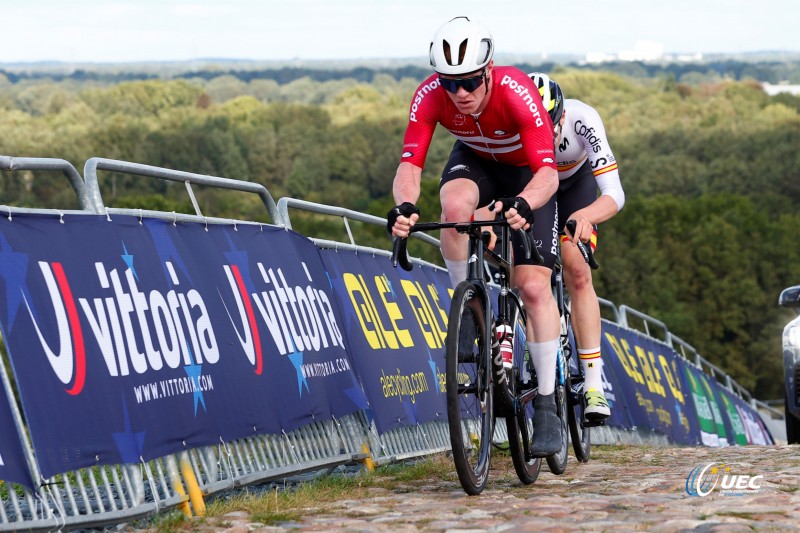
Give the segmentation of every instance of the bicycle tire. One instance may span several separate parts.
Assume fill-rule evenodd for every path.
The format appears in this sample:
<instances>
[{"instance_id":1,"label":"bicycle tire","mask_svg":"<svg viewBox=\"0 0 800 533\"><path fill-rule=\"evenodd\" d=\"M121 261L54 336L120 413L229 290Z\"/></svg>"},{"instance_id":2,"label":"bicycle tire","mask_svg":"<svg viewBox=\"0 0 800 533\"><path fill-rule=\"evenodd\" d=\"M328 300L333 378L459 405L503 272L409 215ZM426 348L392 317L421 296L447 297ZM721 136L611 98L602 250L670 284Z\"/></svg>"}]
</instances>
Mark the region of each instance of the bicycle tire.
<instances>
[{"instance_id":1,"label":"bicycle tire","mask_svg":"<svg viewBox=\"0 0 800 533\"><path fill-rule=\"evenodd\" d=\"M494 430L493 380L491 374L491 357L487 335L491 325L486 323L486 296L482 289L469 281L463 281L457 287L452 298L449 314L448 333L445 345L446 351L446 389L449 433L453 460L460 483L465 492L470 495L480 495L486 484L490 467L492 442Z\"/></svg>"},{"instance_id":2,"label":"bicycle tire","mask_svg":"<svg viewBox=\"0 0 800 533\"><path fill-rule=\"evenodd\" d=\"M582 392L583 386L583 374L580 361L577 362L578 369L577 382L573 383L571 377L570 384L570 396L568 413L570 434L573 448L576 458L580 462L586 463L590 460L591 444L591 427L586 426L584 422L585 418L584 412L586 406L584 397Z\"/></svg>"},{"instance_id":3,"label":"bicycle tire","mask_svg":"<svg viewBox=\"0 0 800 533\"><path fill-rule=\"evenodd\" d=\"M532 421L532 406L529 402L518 406L515 415L506 417L506 423L510 453L513 465L518 477L523 484L533 484L537 479L541 469L541 458L532 458L529 453L533 428ZM515 324L514 351L514 361L515 365L509 384L512 395L517 397L521 384L520 369L525 369L525 345L526 325L520 308L521 304L517 299L512 298L513 305L511 323Z\"/></svg>"},{"instance_id":4,"label":"bicycle tire","mask_svg":"<svg viewBox=\"0 0 800 533\"><path fill-rule=\"evenodd\" d=\"M583 422L584 418L585 400L584 402L582 391L578 390L576 395L577 397L574 404L569 407L568 414L568 420L572 444L576 459L580 462L586 463L590 460L591 444L591 428L586 426Z\"/></svg>"},{"instance_id":5,"label":"bicycle tire","mask_svg":"<svg viewBox=\"0 0 800 533\"><path fill-rule=\"evenodd\" d=\"M569 432L568 423L568 385L570 381L569 369L566 362L566 357L563 348L559 352L557 365L555 394L557 415L560 421L561 437L561 446L558 452L545 458L549 468L552 473L558 475L562 474L566 469L568 458Z\"/></svg>"},{"instance_id":6,"label":"bicycle tire","mask_svg":"<svg viewBox=\"0 0 800 533\"><path fill-rule=\"evenodd\" d=\"M567 390L568 396L568 422L571 442L576 459L580 462L586 463L590 460L591 438L591 428L585 425L584 420L585 402L582 392L584 380L583 368L580 360L575 361L576 371L572 373L572 361L570 356L573 352L571 341L575 341L570 320L570 315L567 311L565 320L562 324L562 349L568 354L567 361L567 366L570 377Z\"/></svg>"}]
</instances>

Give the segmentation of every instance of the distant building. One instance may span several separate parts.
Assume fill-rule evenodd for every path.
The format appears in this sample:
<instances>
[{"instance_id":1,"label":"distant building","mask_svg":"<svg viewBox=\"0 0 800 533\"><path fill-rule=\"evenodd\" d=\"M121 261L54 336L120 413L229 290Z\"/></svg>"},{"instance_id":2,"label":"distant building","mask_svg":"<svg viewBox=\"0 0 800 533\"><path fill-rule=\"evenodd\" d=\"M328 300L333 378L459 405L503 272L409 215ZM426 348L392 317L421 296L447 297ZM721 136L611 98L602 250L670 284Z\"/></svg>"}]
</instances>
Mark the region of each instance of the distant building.
<instances>
[{"instance_id":1,"label":"distant building","mask_svg":"<svg viewBox=\"0 0 800 533\"><path fill-rule=\"evenodd\" d=\"M669 60L683 62L702 61L703 57L701 53L689 54L664 55L664 46L660 43L652 41L636 41L633 50L629 50L621 51L617 54L610 54L599 52L586 53L585 60L588 63L600 63L614 61L644 61L642 62Z\"/></svg>"},{"instance_id":2,"label":"distant building","mask_svg":"<svg viewBox=\"0 0 800 533\"><path fill-rule=\"evenodd\" d=\"M774 85L767 82L764 82L761 84L763 89L768 95L773 96L780 93L789 93L796 96L800 94L800 85L790 85L787 80Z\"/></svg>"},{"instance_id":3,"label":"distant building","mask_svg":"<svg viewBox=\"0 0 800 533\"><path fill-rule=\"evenodd\" d=\"M634 43L634 51L622 51L619 55L620 60L627 61L659 61L663 56L663 46L659 43L651 41L638 41Z\"/></svg>"}]
</instances>

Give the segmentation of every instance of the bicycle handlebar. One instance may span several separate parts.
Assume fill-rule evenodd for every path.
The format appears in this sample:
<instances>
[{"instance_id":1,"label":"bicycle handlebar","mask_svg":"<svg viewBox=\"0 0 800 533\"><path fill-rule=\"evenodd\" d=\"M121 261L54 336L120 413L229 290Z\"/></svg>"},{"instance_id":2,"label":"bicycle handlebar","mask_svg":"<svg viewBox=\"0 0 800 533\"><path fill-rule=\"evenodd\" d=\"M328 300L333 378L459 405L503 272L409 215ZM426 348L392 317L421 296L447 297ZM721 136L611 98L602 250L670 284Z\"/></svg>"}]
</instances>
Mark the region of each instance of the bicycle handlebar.
<instances>
[{"instance_id":1,"label":"bicycle handlebar","mask_svg":"<svg viewBox=\"0 0 800 533\"><path fill-rule=\"evenodd\" d=\"M577 247L587 263L589 264L590 268L595 270L599 268L599 265L595 259L593 253L591 246L584 243L578 239ZM575 234L576 226L576 220L568 220L565 225L566 228L572 236Z\"/></svg>"},{"instance_id":2,"label":"bicycle handlebar","mask_svg":"<svg viewBox=\"0 0 800 533\"><path fill-rule=\"evenodd\" d=\"M476 227L491 226L507 226L508 222L504 220L489 221L453 222L438 222L418 223L411 227L409 233L424 231L431 231L441 229L454 229L461 233L466 233L471 229ZM413 270L413 265L408 256L407 251L407 237L405 238L395 238L393 245L392 258L392 264L396 269L398 262L404 270L409 271ZM528 231L518 230L521 234L526 259L533 257L535 264L540 265L544 262L543 258L534 244Z\"/></svg>"}]
</instances>

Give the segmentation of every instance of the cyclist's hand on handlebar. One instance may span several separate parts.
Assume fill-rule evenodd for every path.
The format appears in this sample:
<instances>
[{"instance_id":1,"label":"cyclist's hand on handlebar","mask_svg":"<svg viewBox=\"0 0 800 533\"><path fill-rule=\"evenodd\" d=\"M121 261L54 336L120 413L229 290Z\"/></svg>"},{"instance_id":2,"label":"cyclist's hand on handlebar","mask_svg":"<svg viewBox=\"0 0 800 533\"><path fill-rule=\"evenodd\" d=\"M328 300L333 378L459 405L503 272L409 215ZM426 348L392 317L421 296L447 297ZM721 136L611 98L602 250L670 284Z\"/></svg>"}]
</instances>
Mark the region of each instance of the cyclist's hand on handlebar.
<instances>
[{"instance_id":1,"label":"cyclist's hand on handlebar","mask_svg":"<svg viewBox=\"0 0 800 533\"><path fill-rule=\"evenodd\" d=\"M420 211L412 202L405 202L392 208L387 214L387 230L393 235L399 237L408 237L411 227L419 220Z\"/></svg>"},{"instance_id":2,"label":"cyclist's hand on handlebar","mask_svg":"<svg viewBox=\"0 0 800 533\"><path fill-rule=\"evenodd\" d=\"M574 221L574 235L570 228L571 224L568 224L565 228L565 232L573 244L577 245L578 241L585 243L589 243L591 239L594 229L594 225L586 218L582 216L577 216L568 220Z\"/></svg>"},{"instance_id":3,"label":"cyclist's hand on handlebar","mask_svg":"<svg viewBox=\"0 0 800 533\"><path fill-rule=\"evenodd\" d=\"M521 229L529 229L533 221L533 212L528 203L524 198L519 196L511 197L501 198L496 201L493 208L494 212L498 213L502 212L508 221L511 228L516 230Z\"/></svg>"},{"instance_id":4,"label":"cyclist's hand on handlebar","mask_svg":"<svg viewBox=\"0 0 800 533\"><path fill-rule=\"evenodd\" d=\"M596 226L589 224L590 234L589 238L585 243L582 239L582 234L579 229L577 220L570 218L565 225L565 232L568 237L570 237L570 241L575 245L591 269L598 269L599 265L594 257L593 246L591 241L592 233L596 230ZM582 220L588 222L583 216Z\"/></svg>"}]
</instances>

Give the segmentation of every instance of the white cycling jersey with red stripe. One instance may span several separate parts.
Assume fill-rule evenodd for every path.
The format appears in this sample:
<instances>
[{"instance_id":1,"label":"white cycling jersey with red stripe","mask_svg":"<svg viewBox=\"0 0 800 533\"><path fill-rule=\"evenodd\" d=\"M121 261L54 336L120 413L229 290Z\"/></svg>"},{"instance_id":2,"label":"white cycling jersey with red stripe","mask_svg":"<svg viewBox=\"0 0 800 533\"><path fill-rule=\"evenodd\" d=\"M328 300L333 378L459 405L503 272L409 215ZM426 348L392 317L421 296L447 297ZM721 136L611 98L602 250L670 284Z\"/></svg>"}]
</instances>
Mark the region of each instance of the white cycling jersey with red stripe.
<instances>
[{"instance_id":1,"label":"white cycling jersey with red stripe","mask_svg":"<svg viewBox=\"0 0 800 533\"><path fill-rule=\"evenodd\" d=\"M534 172L545 166L555 168L553 129L549 116L544 109L537 88L525 73L513 67L495 67L492 72L487 106L478 116L461 114L439 83L437 74L432 75L419 86L412 99L401 161L410 162L422 169L437 122L441 124L460 140L482 157L510 165L521 166L529 165Z\"/></svg>"},{"instance_id":2,"label":"white cycling jersey with red stripe","mask_svg":"<svg viewBox=\"0 0 800 533\"><path fill-rule=\"evenodd\" d=\"M588 160L601 192L610 196L620 205L618 198L622 190L616 159L611 150L601 118L596 110L584 102L573 99L565 99L564 104L566 115L561 138L556 150L557 167L560 180L569 178Z\"/></svg>"}]
</instances>

